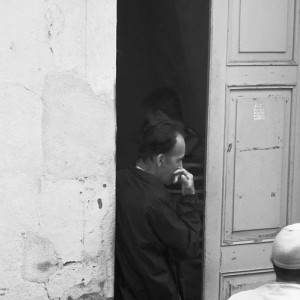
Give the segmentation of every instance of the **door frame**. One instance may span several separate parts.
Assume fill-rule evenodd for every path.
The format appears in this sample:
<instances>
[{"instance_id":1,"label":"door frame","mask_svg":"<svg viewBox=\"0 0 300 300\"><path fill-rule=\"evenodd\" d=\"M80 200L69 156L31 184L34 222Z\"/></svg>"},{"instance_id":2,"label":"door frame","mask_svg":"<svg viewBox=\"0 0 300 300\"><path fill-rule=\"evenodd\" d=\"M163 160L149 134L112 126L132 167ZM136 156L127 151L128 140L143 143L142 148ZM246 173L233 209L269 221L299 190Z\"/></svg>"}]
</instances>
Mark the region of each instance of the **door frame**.
<instances>
[{"instance_id":1,"label":"door frame","mask_svg":"<svg viewBox=\"0 0 300 300\"><path fill-rule=\"evenodd\" d=\"M203 299L207 300L214 299L219 299L219 288L210 288L211 283L219 282L219 267L221 258L219 248L221 236L222 224L222 208L223 186L223 152L224 146L225 100L218 95L225 95L225 88L224 84L226 73L226 52L222 50L225 49L227 42L227 29L228 7L227 1L210 0L210 16L209 32L208 83L207 108L206 151L205 184L205 203L211 203L205 206L204 236L204 261L203 284ZM215 234L212 234L211 227L219 233L219 239L215 239Z\"/></svg>"}]
</instances>

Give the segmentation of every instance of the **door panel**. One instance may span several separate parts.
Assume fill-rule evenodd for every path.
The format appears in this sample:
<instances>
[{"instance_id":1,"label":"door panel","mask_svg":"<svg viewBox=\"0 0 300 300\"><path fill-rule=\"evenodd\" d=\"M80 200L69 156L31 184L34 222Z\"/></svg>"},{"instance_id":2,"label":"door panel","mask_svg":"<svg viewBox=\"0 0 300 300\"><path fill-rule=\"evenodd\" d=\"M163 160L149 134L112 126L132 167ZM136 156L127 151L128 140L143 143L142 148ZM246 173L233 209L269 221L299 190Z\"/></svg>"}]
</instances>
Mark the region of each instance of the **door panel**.
<instances>
[{"instance_id":1,"label":"door panel","mask_svg":"<svg viewBox=\"0 0 300 300\"><path fill-rule=\"evenodd\" d=\"M228 42L228 64L239 64L243 63L247 64L272 64L276 63L287 64L296 64L295 59L295 50L297 42L295 32L295 12L296 0L229 0L229 10L228 25L229 29Z\"/></svg>"},{"instance_id":2,"label":"door panel","mask_svg":"<svg viewBox=\"0 0 300 300\"><path fill-rule=\"evenodd\" d=\"M228 92L227 115L225 122L227 131L226 142L227 147L225 158L224 177L225 181L224 210L224 222L223 227L225 231L223 243L258 240L264 237L269 237L277 233L279 227L286 223L288 167L289 151L291 89L271 89L253 88L251 89L233 89Z\"/></svg>"},{"instance_id":3,"label":"door panel","mask_svg":"<svg viewBox=\"0 0 300 300\"><path fill-rule=\"evenodd\" d=\"M245 290L252 289L256 288L266 283L273 282L275 278L272 270L255 270L257 271L242 272L238 272L223 274L221 275L222 289L222 299L228 299L232 295Z\"/></svg>"},{"instance_id":4,"label":"door panel","mask_svg":"<svg viewBox=\"0 0 300 300\"><path fill-rule=\"evenodd\" d=\"M285 53L287 49L286 45L288 30L288 25L290 25L287 20L290 1L282 0L243 0L239 2L240 10L239 8L240 18L239 52L244 53L257 53L270 52ZM274 16L278 16L275 21Z\"/></svg>"},{"instance_id":5,"label":"door panel","mask_svg":"<svg viewBox=\"0 0 300 300\"><path fill-rule=\"evenodd\" d=\"M205 265L204 274L204 299L227 299L234 293L261 285L275 280L270 258L272 241L277 233L283 226L300 220L299 182L295 184L295 178L299 178L300 169L295 158L300 156L300 137L296 134L300 123L298 50L298 2L294 0L231 0L223 1L211 0L211 24L207 148L206 173Z\"/></svg>"}]
</instances>

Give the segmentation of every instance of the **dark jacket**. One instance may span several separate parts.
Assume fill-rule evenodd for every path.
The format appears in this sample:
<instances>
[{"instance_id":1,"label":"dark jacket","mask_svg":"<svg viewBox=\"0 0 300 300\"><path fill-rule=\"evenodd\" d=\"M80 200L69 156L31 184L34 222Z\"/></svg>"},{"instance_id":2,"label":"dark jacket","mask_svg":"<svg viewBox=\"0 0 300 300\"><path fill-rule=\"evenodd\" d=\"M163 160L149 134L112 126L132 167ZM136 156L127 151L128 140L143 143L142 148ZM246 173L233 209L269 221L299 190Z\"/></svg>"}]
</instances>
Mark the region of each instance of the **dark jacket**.
<instances>
[{"instance_id":1,"label":"dark jacket","mask_svg":"<svg viewBox=\"0 0 300 300\"><path fill-rule=\"evenodd\" d=\"M116 186L116 248L115 299L129 300L133 299L144 300L151 299L160 300L179 300L176 263L187 257L191 257L197 255L199 251L199 234L201 227L200 222L198 197L194 195L183 196L177 203L172 202L168 193L163 185L152 175L137 169L118 171Z\"/></svg>"}]
</instances>

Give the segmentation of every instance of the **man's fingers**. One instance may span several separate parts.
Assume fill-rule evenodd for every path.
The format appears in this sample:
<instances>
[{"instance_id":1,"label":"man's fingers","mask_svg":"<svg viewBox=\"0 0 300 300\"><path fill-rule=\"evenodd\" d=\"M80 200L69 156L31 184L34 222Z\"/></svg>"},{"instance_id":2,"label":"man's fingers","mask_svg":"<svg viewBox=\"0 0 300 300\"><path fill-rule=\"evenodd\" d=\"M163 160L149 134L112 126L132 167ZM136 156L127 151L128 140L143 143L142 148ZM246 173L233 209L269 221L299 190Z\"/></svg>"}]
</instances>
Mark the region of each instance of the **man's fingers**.
<instances>
[{"instance_id":1,"label":"man's fingers","mask_svg":"<svg viewBox=\"0 0 300 300\"><path fill-rule=\"evenodd\" d=\"M182 168L179 168L175 170L173 174L176 175L181 173L188 172L186 170Z\"/></svg>"},{"instance_id":2,"label":"man's fingers","mask_svg":"<svg viewBox=\"0 0 300 300\"><path fill-rule=\"evenodd\" d=\"M175 170L173 174L176 176L177 175L185 175L187 177L191 177L192 175L192 174L188 172L188 171L183 168L181 168L176 170Z\"/></svg>"},{"instance_id":3,"label":"man's fingers","mask_svg":"<svg viewBox=\"0 0 300 300\"><path fill-rule=\"evenodd\" d=\"M193 180L193 175L187 171L183 168L181 168L176 170L175 170L173 174L174 177L173 182L173 183L177 183L179 180L183 182L187 182L191 180Z\"/></svg>"},{"instance_id":4,"label":"man's fingers","mask_svg":"<svg viewBox=\"0 0 300 300\"><path fill-rule=\"evenodd\" d=\"M180 178L182 183L184 183L188 182L188 178L184 175L182 174Z\"/></svg>"},{"instance_id":5,"label":"man's fingers","mask_svg":"<svg viewBox=\"0 0 300 300\"><path fill-rule=\"evenodd\" d=\"M173 180L173 184L177 183L179 178L180 174L178 174L174 176Z\"/></svg>"}]
</instances>

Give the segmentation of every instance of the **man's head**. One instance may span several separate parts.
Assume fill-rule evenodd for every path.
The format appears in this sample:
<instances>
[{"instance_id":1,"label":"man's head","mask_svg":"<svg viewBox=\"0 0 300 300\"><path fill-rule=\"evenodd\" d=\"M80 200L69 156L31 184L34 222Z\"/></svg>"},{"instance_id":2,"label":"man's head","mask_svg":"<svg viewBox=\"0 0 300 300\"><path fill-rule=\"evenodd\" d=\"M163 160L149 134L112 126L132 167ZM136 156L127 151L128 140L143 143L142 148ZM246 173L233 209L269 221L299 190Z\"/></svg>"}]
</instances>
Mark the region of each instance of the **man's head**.
<instances>
[{"instance_id":1,"label":"man's head","mask_svg":"<svg viewBox=\"0 0 300 300\"><path fill-rule=\"evenodd\" d=\"M178 124L169 120L157 119L147 124L140 138L139 153L138 158L151 167L152 173L165 185L171 184L174 178L173 173L177 168L182 168L182 161L185 154L185 144L182 129Z\"/></svg>"},{"instance_id":2,"label":"man's head","mask_svg":"<svg viewBox=\"0 0 300 300\"><path fill-rule=\"evenodd\" d=\"M272 248L272 260L277 279L277 281L292 282L296 282L300 283L300 223L296 223L285 227L279 232L274 241Z\"/></svg>"}]
</instances>

